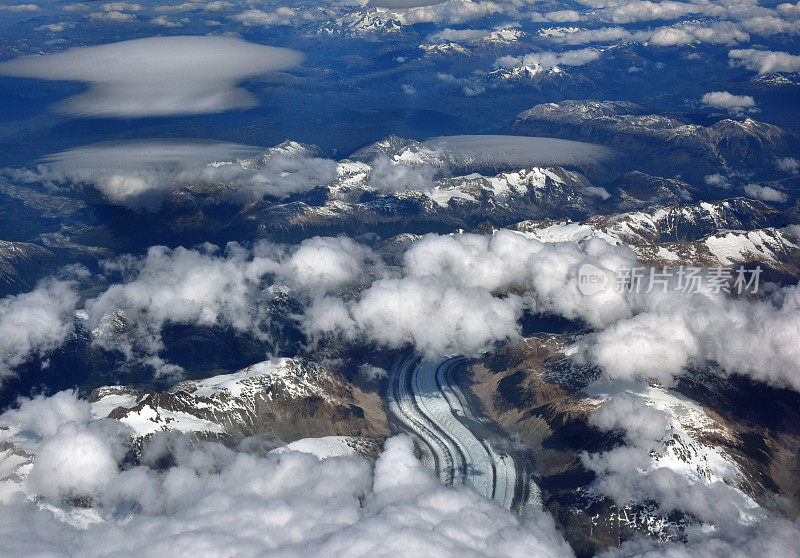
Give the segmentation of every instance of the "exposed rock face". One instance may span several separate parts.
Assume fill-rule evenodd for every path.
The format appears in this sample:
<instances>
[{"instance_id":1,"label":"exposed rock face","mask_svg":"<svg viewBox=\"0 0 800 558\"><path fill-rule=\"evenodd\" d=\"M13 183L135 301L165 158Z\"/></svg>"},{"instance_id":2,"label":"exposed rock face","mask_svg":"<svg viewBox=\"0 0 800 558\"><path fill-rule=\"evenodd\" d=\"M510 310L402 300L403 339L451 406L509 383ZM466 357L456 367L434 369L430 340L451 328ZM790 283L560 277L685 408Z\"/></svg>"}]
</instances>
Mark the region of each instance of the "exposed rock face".
<instances>
[{"instance_id":1,"label":"exposed rock face","mask_svg":"<svg viewBox=\"0 0 800 558\"><path fill-rule=\"evenodd\" d=\"M225 374L201 380L190 380L178 383L163 393L122 386L109 386L94 390L89 398L95 416L114 418L133 428L139 436L146 436L160 430L174 430L193 433L205 437L215 437L234 442L250 436L261 435L288 442L302 438L332 435L381 436L388 434L388 428L379 395L366 393L318 364L299 358L286 358L256 364L232 374Z\"/></svg>"},{"instance_id":2,"label":"exposed rock face","mask_svg":"<svg viewBox=\"0 0 800 558\"><path fill-rule=\"evenodd\" d=\"M20 242L11 242L0 240L0 296L31 290L36 280L47 268L53 262L54 256L49 250L33 244Z\"/></svg>"},{"instance_id":3,"label":"exposed rock face","mask_svg":"<svg viewBox=\"0 0 800 558\"><path fill-rule=\"evenodd\" d=\"M486 220L501 225L527 218L539 218L556 213L565 217L582 218L596 210L596 199L587 188L592 185L582 174L559 167L530 167L524 169L492 175L474 174L436 180L428 191L392 193L377 191L367 182L364 169L348 169L338 184L331 185L329 199L323 203L315 205L302 201L278 204L268 201L257 202L244 208L230 224L229 230L242 234L291 239L316 234L360 234L368 230L387 236L403 232L448 232L456 228L472 228Z\"/></svg>"},{"instance_id":4,"label":"exposed rock face","mask_svg":"<svg viewBox=\"0 0 800 558\"><path fill-rule=\"evenodd\" d=\"M697 190L687 183L676 179L670 179L652 176L638 171L632 171L621 177L618 182L620 200L619 209L652 208L683 204L692 200Z\"/></svg>"},{"instance_id":5,"label":"exposed rock face","mask_svg":"<svg viewBox=\"0 0 800 558\"><path fill-rule=\"evenodd\" d=\"M604 216L598 215L581 222L528 221L515 224L508 228L529 234L544 241L580 241L593 237L600 237L612 243L629 245L644 265L666 267L685 265L716 267L758 263L778 273L778 280L782 276L797 277L800 273L800 231L795 227L786 227L788 216L763 203L743 198L733 198L717 202L705 202Z\"/></svg>"},{"instance_id":6,"label":"exposed rock face","mask_svg":"<svg viewBox=\"0 0 800 558\"><path fill-rule=\"evenodd\" d=\"M603 432L588 424L588 416L606 401L588 388L600 373L595 369L574 367L565 356L566 348L574 342L574 336L539 334L473 362L463 373L463 379L480 402L483 412L530 448L538 471L544 505L555 517L567 539L579 555L587 555L642 534L664 540L682 540L687 525L695 521L691 516L660 511L655 503L643 502L620 506L605 498L596 488L594 474L582 465L581 454L609 450L622 444L622 431ZM800 447L796 393L760 386L738 379L721 378L710 371L691 376L671 390L653 383L629 387L650 406L668 414L670 427L651 456L651 468L666 468L696 483L707 484L722 480L740 492L744 501L776 511L796 513L800 500L797 485L800 470L788 464ZM767 410L762 402L767 400L771 402Z\"/></svg>"},{"instance_id":7,"label":"exposed rock face","mask_svg":"<svg viewBox=\"0 0 800 558\"><path fill-rule=\"evenodd\" d=\"M633 103L622 101L597 101L569 100L558 103L541 104L519 114L512 125L514 132L530 135L545 135L599 142L617 149L623 156L636 158L638 169L664 176L674 176L676 170L696 180L720 168L747 170L773 165L776 158L788 155L798 140L779 127L747 118L741 121L725 119L708 126L694 124L676 117L648 114L644 108Z\"/></svg>"},{"instance_id":8,"label":"exposed rock face","mask_svg":"<svg viewBox=\"0 0 800 558\"><path fill-rule=\"evenodd\" d=\"M796 139L781 128L751 120L723 120L705 127L668 116L647 114L643 108L626 102L600 101L567 101L538 105L520 115L513 125L498 131L563 137L606 144L616 149L617 158L565 166L549 165L520 166L453 153L435 143L390 136L360 149L347 158L325 162L329 172L307 191L292 192L288 197L265 196L247 202L236 195L236 185L220 183L185 183L176 188L153 216L110 205L92 190L80 190L86 202L68 198L46 198L32 189L0 184L0 198L21 206L43 232L9 240L29 240L59 255L90 263L114 253L134 252L156 244L193 244L209 241L217 244L261 238L294 243L310 236L375 234L384 239L400 233L449 233L456 229L472 230L485 222L500 228L523 220L562 219L578 221L618 212L653 211L659 207L677 207L697 199L717 199L727 191L705 183L705 177L712 174L736 175L737 165L746 165L790 204L797 202L792 183L775 178L777 158L789 155ZM778 226L789 214L797 222L797 209L785 215L756 202L730 201L718 208L719 218L710 215L684 226L694 229L704 225L708 235L722 228L747 230ZM326 157L318 147L287 140L256 157L238 161L246 169L257 171L274 159ZM664 241L683 242L684 229L662 225ZM689 216L664 217L685 222ZM18 232L18 226L6 232Z\"/></svg>"},{"instance_id":9,"label":"exposed rock face","mask_svg":"<svg viewBox=\"0 0 800 558\"><path fill-rule=\"evenodd\" d=\"M333 19L318 26L316 33L322 35L356 38L377 39L385 39L399 36L403 31L402 22L390 14L367 7Z\"/></svg>"}]
</instances>

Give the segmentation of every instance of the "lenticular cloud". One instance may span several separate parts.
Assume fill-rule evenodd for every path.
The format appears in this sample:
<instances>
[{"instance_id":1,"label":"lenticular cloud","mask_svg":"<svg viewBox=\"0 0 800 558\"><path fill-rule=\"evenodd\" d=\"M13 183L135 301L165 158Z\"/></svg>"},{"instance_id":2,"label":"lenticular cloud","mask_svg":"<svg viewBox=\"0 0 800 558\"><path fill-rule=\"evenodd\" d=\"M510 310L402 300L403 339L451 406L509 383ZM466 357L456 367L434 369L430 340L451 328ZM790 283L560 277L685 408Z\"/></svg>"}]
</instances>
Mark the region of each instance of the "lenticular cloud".
<instances>
[{"instance_id":1,"label":"lenticular cloud","mask_svg":"<svg viewBox=\"0 0 800 558\"><path fill-rule=\"evenodd\" d=\"M35 170L10 171L9 175L17 180L28 183L40 182L53 189L86 185L96 188L111 203L132 209L156 211L171 192L186 185L225 184L224 195L230 201L241 202L262 199L265 195L284 197L292 193L305 191L335 179L337 162L300 153L277 149L264 154L261 148L239 144L209 141L171 139L167 140L134 140L96 144L72 149L44 157ZM255 164L251 159L262 153L259 163Z\"/></svg>"},{"instance_id":2,"label":"lenticular cloud","mask_svg":"<svg viewBox=\"0 0 800 558\"><path fill-rule=\"evenodd\" d=\"M569 165L604 159L613 155L612 151L606 147L590 143L545 137L533 137L502 135L462 135L458 136L446 136L430 139L425 144L445 151L462 164L477 164L521 166L540 165Z\"/></svg>"},{"instance_id":3,"label":"lenticular cloud","mask_svg":"<svg viewBox=\"0 0 800 558\"><path fill-rule=\"evenodd\" d=\"M303 54L289 49L259 45L228 37L184 36L180 37L153 37L97 46L76 48L57 54L19 58L0 64L0 75L41 79L82 81L90 84L88 91L65 100L56 106L60 111L81 116L135 117L209 113L256 106L255 96L235 85L246 78L296 66L303 60Z\"/></svg>"},{"instance_id":4,"label":"lenticular cloud","mask_svg":"<svg viewBox=\"0 0 800 558\"><path fill-rule=\"evenodd\" d=\"M228 161L255 156L260 150L255 147L231 143L190 140L136 140L132 141L98 144L73 149L45 157L34 176L46 182L57 183L68 181L90 184L96 187L110 202L135 209L157 209L163 200L182 180L195 181L202 179L204 170L209 180L213 179L218 168L209 164L216 161Z\"/></svg>"},{"instance_id":5,"label":"lenticular cloud","mask_svg":"<svg viewBox=\"0 0 800 558\"><path fill-rule=\"evenodd\" d=\"M382 8L403 10L404 9L409 9L421 7L425 7L443 3L444 0L370 0L369 5Z\"/></svg>"},{"instance_id":6,"label":"lenticular cloud","mask_svg":"<svg viewBox=\"0 0 800 558\"><path fill-rule=\"evenodd\" d=\"M232 143L198 140L133 140L122 142L109 142L79 147L44 157L41 162L65 168L111 168L126 169L178 164L184 165L195 164L206 164L211 161L226 160L232 158L254 157L262 151L258 147Z\"/></svg>"}]
</instances>

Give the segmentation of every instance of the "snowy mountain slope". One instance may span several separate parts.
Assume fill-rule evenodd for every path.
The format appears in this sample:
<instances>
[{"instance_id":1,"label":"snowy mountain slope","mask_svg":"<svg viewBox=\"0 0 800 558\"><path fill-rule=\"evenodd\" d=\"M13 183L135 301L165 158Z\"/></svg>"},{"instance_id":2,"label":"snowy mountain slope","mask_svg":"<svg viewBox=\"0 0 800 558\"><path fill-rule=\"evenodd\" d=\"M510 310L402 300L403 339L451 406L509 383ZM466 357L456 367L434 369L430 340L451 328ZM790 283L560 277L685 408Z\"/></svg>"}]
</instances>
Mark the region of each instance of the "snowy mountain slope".
<instances>
[{"instance_id":1,"label":"snowy mountain slope","mask_svg":"<svg viewBox=\"0 0 800 558\"><path fill-rule=\"evenodd\" d=\"M655 384L622 382L606 382L587 387L585 391L589 398L601 405L620 394L630 394L639 398L649 407L667 415L668 428L658 442L658 447L650 452L652 462L649 471L665 468L677 473L691 482L709 485L718 482L725 482L735 486L744 486L746 482L745 475L733 457L721 446L722 442L731 445L736 443L736 433L726 425L715 420L698 403L675 391ZM737 489L750 509L758 506L741 489Z\"/></svg>"},{"instance_id":2,"label":"snowy mountain slope","mask_svg":"<svg viewBox=\"0 0 800 558\"><path fill-rule=\"evenodd\" d=\"M524 218L541 218L556 212L560 215L578 217L589 215L594 209L598 199L584 176L577 172L558 167L532 167L495 174L472 173L467 175L443 178L430 182L425 190L386 192L382 183L370 178L371 168L364 163L344 162L339 165L338 178L329 186L330 198L322 204L311 204L301 201L277 204L266 201L254 203L244 208L228 226L229 230L246 230L262 235L300 229L318 234L357 230L364 224L392 227L392 223L425 232L432 230L451 230L455 228L472 228L485 220L506 224Z\"/></svg>"},{"instance_id":3,"label":"snowy mountain slope","mask_svg":"<svg viewBox=\"0 0 800 558\"><path fill-rule=\"evenodd\" d=\"M27 291L32 288L40 272L53 262L54 256L52 252L40 246L34 244L19 242L11 242L0 240L0 296Z\"/></svg>"},{"instance_id":4,"label":"snowy mountain slope","mask_svg":"<svg viewBox=\"0 0 800 558\"><path fill-rule=\"evenodd\" d=\"M684 540L687 528L698 523L698 519L648 499L649 478L670 480L698 490L725 491L737 502L740 521L761 514L759 507L781 507L774 498L797 473L786 473L786 458L799 447L800 437L792 425L797 411L788 411L797 398L792 394L764 387L755 390L746 382L737 387L712 373L699 375L710 384L687 383L671 388L652 383L601 382L597 369L575 366L565 355L578 337L571 335L536 334L514 345L507 346L472 362L462 379L481 403L484 413L529 447L539 471L544 505L552 514L577 553L591 554L597 549L643 535L660 540ZM626 439L625 430L593 427L590 417L612 399L620 396L633 398L664 417L666 428L660 428L652 446ZM628 459L623 452L620 484L598 485L601 476L586 468L588 457L631 448ZM755 425L764 422L760 408L769 399L775 403L775 431ZM645 498L616 504L603 493L613 486ZM748 393L758 393L757 399L750 400ZM796 495L789 507L797 506ZM636 467L631 464L635 453Z\"/></svg>"},{"instance_id":5,"label":"snowy mountain slope","mask_svg":"<svg viewBox=\"0 0 800 558\"><path fill-rule=\"evenodd\" d=\"M446 59L455 55L471 57L484 56L497 56L508 52L510 47L514 45L518 48L524 48L521 43L528 44L528 33L514 27L501 27L496 29L480 31L476 30L463 37L454 36L446 31L432 34L425 43L418 45L427 57L439 57Z\"/></svg>"},{"instance_id":6,"label":"snowy mountain slope","mask_svg":"<svg viewBox=\"0 0 800 558\"><path fill-rule=\"evenodd\" d=\"M541 104L519 114L511 126L516 133L574 138L606 144L625 154L630 162L636 162L635 169L669 177L679 173L700 183L704 176L721 170L732 169L774 173L775 160L793 153L797 147L797 139L781 127L747 118L741 120L723 119L709 126L692 123L679 117L646 113L647 109L629 102L568 100L562 102Z\"/></svg>"},{"instance_id":7,"label":"snowy mountain slope","mask_svg":"<svg viewBox=\"0 0 800 558\"><path fill-rule=\"evenodd\" d=\"M385 10L366 7L331 19L315 27L314 33L321 35L352 38L381 39L396 37L403 33L403 25L401 20L394 14Z\"/></svg>"},{"instance_id":8,"label":"snowy mountain slope","mask_svg":"<svg viewBox=\"0 0 800 558\"><path fill-rule=\"evenodd\" d=\"M267 431L279 439L289 440L329 434L376 435L385 433L385 420L377 396L363 392L319 365L301 358L283 359L258 363L234 373L178 383L165 392L143 391L132 387L110 386L96 389L89 398L95 418L111 417L129 426L141 437L160 430L176 430L211 437L221 437L235 440Z\"/></svg>"},{"instance_id":9,"label":"snowy mountain slope","mask_svg":"<svg viewBox=\"0 0 800 558\"><path fill-rule=\"evenodd\" d=\"M760 263L793 276L800 274L800 240L796 227L783 227L785 215L760 202L741 198L733 198L719 202L707 202L604 216L594 216L583 222L525 221L509 227L543 241L554 242L581 242L589 238L598 237L615 244L624 244L631 247L644 264L659 266L696 265L715 267L754 263Z\"/></svg>"},{"instance_id":10,"label":"snowy mountain slope","mask_svg":"<svg viewBox=\"0 0 800 558\"><path fill-rule=\"evenodd\" d=\"M351 436L326 436L314 438L304 438L272 450L271 453L283 453L294 451L311 454L321 459L333 457L359 455L372 456L376 455L380 446L374 440Z\"/></svg>"}]
</instances>

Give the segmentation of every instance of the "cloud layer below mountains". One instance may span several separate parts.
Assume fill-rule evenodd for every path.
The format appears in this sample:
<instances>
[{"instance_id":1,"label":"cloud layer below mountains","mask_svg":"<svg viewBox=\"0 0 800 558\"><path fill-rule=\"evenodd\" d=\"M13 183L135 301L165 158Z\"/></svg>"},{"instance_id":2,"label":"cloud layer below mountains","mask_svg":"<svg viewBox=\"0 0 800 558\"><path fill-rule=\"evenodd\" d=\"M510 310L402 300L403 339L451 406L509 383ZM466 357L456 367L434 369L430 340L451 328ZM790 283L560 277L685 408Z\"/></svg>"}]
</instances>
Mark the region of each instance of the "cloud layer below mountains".
<instances>
[{"instance_id":1,"label":"cloud layer below mountains","mask_svg":"<svg viewBox=\"0 0 800 558\"><path fill-rule=\"evenodd\" d=\"M254 95L236 85L246 78L296 66L304 59L301 53L287 49L254 44L230 37L194 36L175 36L138 39L103 45L74 48L58 54L24 57L0 63L0 75L51 80L81 81L89 84L89 90L57 104L58 110L77 116L137 117L208 113L253 107L258 103Z\"/></svg>"},{"instance_id":2,"label":"cloud layer below mountains","mask_svg":"<svg viewBox=\"0 0 800 558\"><path fill-rule=\"evenodd\" d=\"M138 457L132 459L133 433L116 419L93 419L90 404L69 390L52 395L19 400L17 407L0 415L0 438L9 450L0 455L0 467L11 473L0 484L0 551L3 555L160 556L196 556L223 551L238 556L376 555L503 556L567 557L574 555L546 511L529 506L521 519L465 486L445 486L414 456L412 440L405 436L391 437L375 463L357 456L319 457L297 451L268 452L271 446L244 444L237 450L212 442L201 442L176 432L161 432L144 442ZM797 523L768 517L727 483L675 473L653 461L652 452L663 452L663 433L678 427L664 410L647 405L636 391L619 391L596 411L589 421L602 429L625 429L628 444L603 454L584 455L585 465L598 474L597 489L622 504L656 498L663 511L690 513L708 524L688 531L686 544L633 540L603 556L695 556L756 556L762 551L789 557L800 529ZM713 469L713 473L736 475L734 470Z\"/></svg>"},{"instance_id":3,"label":"cloud layer below mountains","mask_svg":"<svg viewBox=\"0 0 800 558\"><path fill-rule=\"evenodd\" d=\"M769 516L736 487L741 477L734 460L722 454L719 448L698 446L682 427L681 418L690 422L705 414L701 407L674 394L660 392L654 397L650 397L655 389L642 384L613 382L599 385L611 394L589 418L589 423L603 430L620 430L624 432L625 444L605 452L581 455L584 466L598 475L592 487L621 506L655 503L662 514L684 513L703 525L688 527L685 543L661 543L644 540L630 541L599 555L605 557L643 557L672 556L679 558L694 556L724 557L735 556L745 558L764 555L795 555L793 542L800 534L800 522ZM692 454L688 461L670 455L672 451Z\"/></svg>"},{"instance_id":4,"label":"cloud layer below mountains","mask_svg":"<svg viewBox=\"0 0 800 558\"><path fill-rule=\"evenodd\" d=\"M159 556L195 556L223 552L238 556L280 556L406 554L448 556L472 555L562 557L572 554L547 513L533 508L521 519L465 487L445 487L414 457L411 439L404 436L389 439L375 465L360 457L332 457L322 460L310 454L291 451L276 453L234 451L219 444L197 442L174 432L157 434L146 443L137 463L125 459L132 439L125 426L113 419L92 420L87 403L68 391L51 396L22 401L18 409L0 415L0 423L9 427L2 433L33 455L33 467L24 466L17 481L7 480L0 490L0 552L4 555ZM6 452L0 459L4 467L18 467L18 458ZM78 498L84 506L72 507Z\"/></svg>"},{"instance_id":5,"label":"cloud layer below mountains","mask_svg":"<svg viewBox=\"0 0 800 558\"><path fill-rule=\"evenodd\" d=\"M0 330L11 332L0 338L5 375L34 354L46 353L64 342L74 331L74 312L80 310L82 327L94 332L94 344L123 351L130 358L155 361L163 348L160 329L167 324L219 325L269 340L270 301L286 292L301 305L296 316L281 316L280 320L295 320L312 343L329 337L396 348L410 345L429 357L458 354L477 355L501 342L517 340L521 334L520 318L525 311L553 314L585 323L594 330L575 345L571 355L580 363L598 365L610 379L654 378L667 384L691 367L715 364L721 374L743 374L776 385L800 389L800 348L796 342L800 326L800 287L765 290L760 299L734 298L708 284L698 292L683 292L672 287L628 292L611 284L588 296L579 289L579 271L586 263L615 276L637 265L632 250L597 239L576 243L545 243L508 230L490 235L425 236L404 251L399 265L390 265L374 249L345 238L314 238L292 247L261 242L250 248L231 243L222 251L209 245L195 249L153 247L144 258L124 257L105 264L108 285L78 307L76 287L86 277L44 281L33 292L1 300ZM124 313L124 329L117 327L117 311Z\"/></svg>"},{"instance_id":6,"label":"cloud layer below mountains","mask_svg":"<svg viewBox=\"0 0 800 558\"><path fill-rule=\"evenodd\" d=\"M725 458L714 448L703 448L706 454L697 459L703 471L682 471L670 455L673 441L694 446L695 442L684 434L678 421L666 410L656 408L657 402L647 404L647 399L635 391L635 384L632 390L620 390L604 402L589 418L589 423L603 430L624 430L626 444L605 452L581 455L584 466L598 475L595 488L622 506L650 501L657 502L663 514L678 511L690 513L700 521L732 528L759 518L762 512L744 493L734 487L740 474L731 460ZM685 415L693 411L688 409L680 409ZM691 468L694 463L686 465Z\"/></svg>"}]
</instances>

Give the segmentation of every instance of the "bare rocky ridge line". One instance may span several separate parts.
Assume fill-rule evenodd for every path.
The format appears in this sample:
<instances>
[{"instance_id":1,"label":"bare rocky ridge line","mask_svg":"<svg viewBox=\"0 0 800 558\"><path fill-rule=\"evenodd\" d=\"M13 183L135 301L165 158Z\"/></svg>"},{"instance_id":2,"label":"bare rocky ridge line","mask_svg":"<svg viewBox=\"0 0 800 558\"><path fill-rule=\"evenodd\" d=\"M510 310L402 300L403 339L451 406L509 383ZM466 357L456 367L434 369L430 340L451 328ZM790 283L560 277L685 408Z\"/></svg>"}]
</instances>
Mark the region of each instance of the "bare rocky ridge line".
<instances>
[{"instance_id":1,"label":"bare rocky ridge line","mask_svg":"<svg viewBox=\"0 0 800 558\"><path fill-rule=\"evenodd\" d=\"M161 430L175 430L194 434L200 437L218 439L236 443L250 436L267 436L283 444L305 438L342 435L381 439L386 433L386 423L377 394L368 394L353 386L318 363L300 358L284 358L258 363L233 373L214 376L203 380L189 380L181 382L164 392L121 386L108 386L96 389L89 397L95 418L113 418L132 428L137 437L146 437Z\"/></svg>"}]
</instances>

